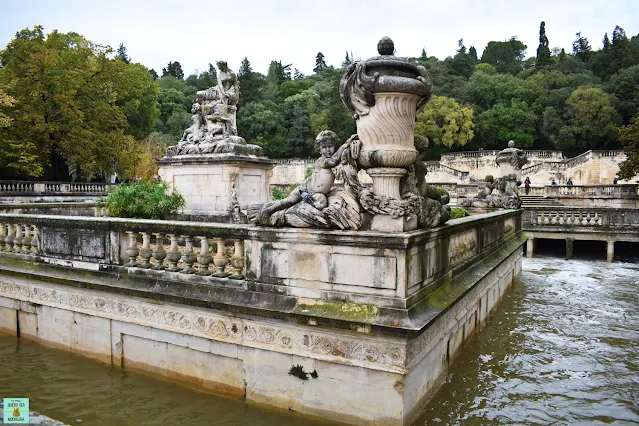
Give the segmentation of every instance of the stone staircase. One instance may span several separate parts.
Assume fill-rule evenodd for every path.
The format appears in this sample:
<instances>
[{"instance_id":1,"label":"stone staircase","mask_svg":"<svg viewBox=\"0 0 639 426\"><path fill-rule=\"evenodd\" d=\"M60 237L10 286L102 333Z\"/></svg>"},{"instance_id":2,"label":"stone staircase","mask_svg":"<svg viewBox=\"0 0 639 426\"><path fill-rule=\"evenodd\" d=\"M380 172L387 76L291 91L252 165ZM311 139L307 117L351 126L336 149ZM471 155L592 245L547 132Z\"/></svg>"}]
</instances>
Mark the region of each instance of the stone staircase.
<instances>
[{"instance_id":1,"label":"stone staircase","mask_svg":"<svg viewBox=\"0 0 639 426\"><path fill-rule=\"evenodd\" d=\"M522 207L531 206L561 206L561 204L555 200L544 196L538 195L520 195L520 199L522 200Z\"/></svg>"}]
</instances>

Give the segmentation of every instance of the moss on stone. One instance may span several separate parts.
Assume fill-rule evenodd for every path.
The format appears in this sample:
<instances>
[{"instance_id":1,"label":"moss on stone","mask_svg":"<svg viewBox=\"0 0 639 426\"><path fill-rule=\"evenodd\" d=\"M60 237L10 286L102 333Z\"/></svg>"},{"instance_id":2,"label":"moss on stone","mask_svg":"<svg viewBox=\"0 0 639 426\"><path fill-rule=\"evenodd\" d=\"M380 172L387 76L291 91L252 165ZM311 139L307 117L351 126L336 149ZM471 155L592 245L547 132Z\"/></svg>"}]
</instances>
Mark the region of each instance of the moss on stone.
<instances>
[{"instance_id":1,"label":"moss on stone","mask_svg":"<svg viewBox=\"0 0 639 426\"><path fill-rule=\"evenodd\" d=\"M374 319L377 313L377 306L370 304L362 304L346 302L318 301L307 299L302 300L304 301L299 302L293 312L307 315L356 321L369 321Z\"/></svg>"}]
</instances>

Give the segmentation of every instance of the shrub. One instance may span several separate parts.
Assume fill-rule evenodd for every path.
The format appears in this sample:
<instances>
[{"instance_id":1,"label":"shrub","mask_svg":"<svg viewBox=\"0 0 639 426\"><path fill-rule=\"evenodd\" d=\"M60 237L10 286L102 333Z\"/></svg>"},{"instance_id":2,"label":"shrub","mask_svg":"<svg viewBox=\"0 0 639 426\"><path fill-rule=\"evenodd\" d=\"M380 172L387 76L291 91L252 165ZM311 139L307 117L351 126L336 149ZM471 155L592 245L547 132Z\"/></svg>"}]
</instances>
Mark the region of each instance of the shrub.
<instances>
[{"instance_id":1,"label":"shrub","mask_svg":"<svg viewBox=\"0 0 639 426\"><path fill-rule=\"evenodd\" d=\"M173 215L177 214L178 210L185 207L185 201L183 196L176 191L168 192L169 188L168 184L164 182L155 183L141 182L127 184L123 184L110 191L108 196L104 205L107 215L113 217L135 218L148 219L168 219Z\"/></svg>"},{"instance_id":2,"label":"shrub","mask_svg":"<svg viewBox=\"0 0 639 426\"><path fill-rule=\"evenodd\" d=\"M281 200L287 197L287 194L286 194L282 191L278 189L273 189L272 192L272 198L275 200Z\"/></svg>"},{"instance_id":3,"label":"shrub","mask_svg":"<svg viewBox=\"0 0 639 426\"><path fill-rule=\"evenodd\" d=\"M446 190L442 188L437 188L439 192L441 195L442 196L448 196L450 198L449 192Z\"/></svg>"},{"instance_id":4,"label":"shrub","mask_svg":"<svg viewBox=\"0 0 639 426\"><path fill-rule=\"evenodd\" d=\"M451 209L450 220L461 218L463 217L470 216L470 213L464 208L458 207L454 207L452 208Z\"/></svg>"}]
</instances>

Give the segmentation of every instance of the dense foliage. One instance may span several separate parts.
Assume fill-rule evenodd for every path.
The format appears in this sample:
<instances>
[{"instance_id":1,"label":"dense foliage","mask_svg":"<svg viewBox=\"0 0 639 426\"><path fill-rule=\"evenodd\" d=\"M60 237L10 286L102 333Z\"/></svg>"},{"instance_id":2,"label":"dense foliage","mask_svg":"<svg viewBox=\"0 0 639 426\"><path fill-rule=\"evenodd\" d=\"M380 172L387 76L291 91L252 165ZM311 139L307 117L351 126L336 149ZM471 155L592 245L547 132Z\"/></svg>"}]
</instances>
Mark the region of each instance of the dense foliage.
<instances>
[{"instance_id":1,"label":"dense foliage","mask_svg":"<svg viewBox=\"0 0 639 426\"><path fill-rule=\"evenodd\" d=\"M159 183L137 182L135 183L125 184L121 185L110 191L104 206L108 215L112 217L116 217L150 219L169 219L185 206L185 201L182 195L175 191L169 192L169 187L165 182Z\"/></svg>"},{"instance_id":2,"label":"dense foliage","mask_svg":"<svg viewBox=\"0 0 639 426\"><path fill-rule=\"evenodd\" d=\"M166 146L177 143L190 121L191 105L196 92L216 84L215 68L209 63L207 69L186 75L179 62L170 60L160 74L134 62L122 44L114 53L110 48L96 45L74 33L62 34L54 31L45 38L41 27L19 31L0 56L0 165L3 176L39 176L61 180L70 169L82 178L105 178L116 170L124 180L137 176L148 178L156 171L153 159L161 155ZM636 118L639 113L639 36L628 37L618 25L598 50L579 32L569 50L553 46L543 21L539 28L539 44L533 56L526 58L527 46L515 38L489 42L480 53L460 39L455 54L442 60L426 54L427 48L408 60L426 67L434 83L434 97L417 118L416 137L421 145L430 140L425 159L437 159L443 151L463 149L499 149L511 138L521 147L539 149L562 149L569 157L589 149L636 149ZM314 157L314 136L323 129L333 129L343 141L355 132L355 123L339 98L339 79L354 57L348 50L339 68L329 64L340 60L316 53L313 75L305 76L291 65L272 60L265 75L254 70L246 57L237 71L241 94L237 114L239 132L248 142L261 145L271 158ZM629 162L623 173L635 171Z\"/></svg>"},{"instance_id":3,"label":"dense foliage","mask_svg":"<svg viewBox=\"0 0 639 426\"><path fill-rule=\"evenodd\" d=\"M470 216L470 213L465 208L459 207L452 207L451 209L450 220L452 220L468 216Z\"/></svg>"}]
</instances>

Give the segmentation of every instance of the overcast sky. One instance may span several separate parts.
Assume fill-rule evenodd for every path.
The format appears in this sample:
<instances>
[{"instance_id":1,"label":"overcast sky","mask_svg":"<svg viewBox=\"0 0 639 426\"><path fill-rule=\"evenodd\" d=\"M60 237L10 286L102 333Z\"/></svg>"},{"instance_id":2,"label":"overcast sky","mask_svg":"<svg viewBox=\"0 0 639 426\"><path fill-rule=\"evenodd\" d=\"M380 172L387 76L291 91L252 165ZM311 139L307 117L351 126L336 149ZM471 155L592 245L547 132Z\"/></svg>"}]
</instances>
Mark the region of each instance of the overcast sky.
<instances>
[{"instance_id":1,"label":"overcast sky","mask_svg":"<svg viewBox=\"0 0 639 426\"><path fill-rule=\"evenodd\" d=\"M487 42L516 36L528 46L527 56L535 55L540 21L544 20L551 47L564 47L569 53L576 32L581 31L595 49L600 48L604 33L611 34L616 24L623 27L629 37L639 33L639 0L441 0L437 1L377 0L356 1L318 0L214 0L192 1L162 0L147 1L131 0L0 0L0 45L5 47L19 29L41 24L47 33L55 29L63 32L76 31L95 43L116 47L123 42L132 60L160 72L169 61L179 61L187 75L198 69L207 69L210 61L227 60L231 68L237 70L243 57L248 57L255 71L266 73L270 60L279 60L307 74L312 73L316 52L323 52L329 65L340 65L346 50L353 52L355 58L367 58L376 54L376 42L385 34L394 40L398 56L418 56L424 46L428 54L442 59L455 53L458 39L463 38L466 46L475 46L480 56Z\"/></svg>"}]
</instances>

